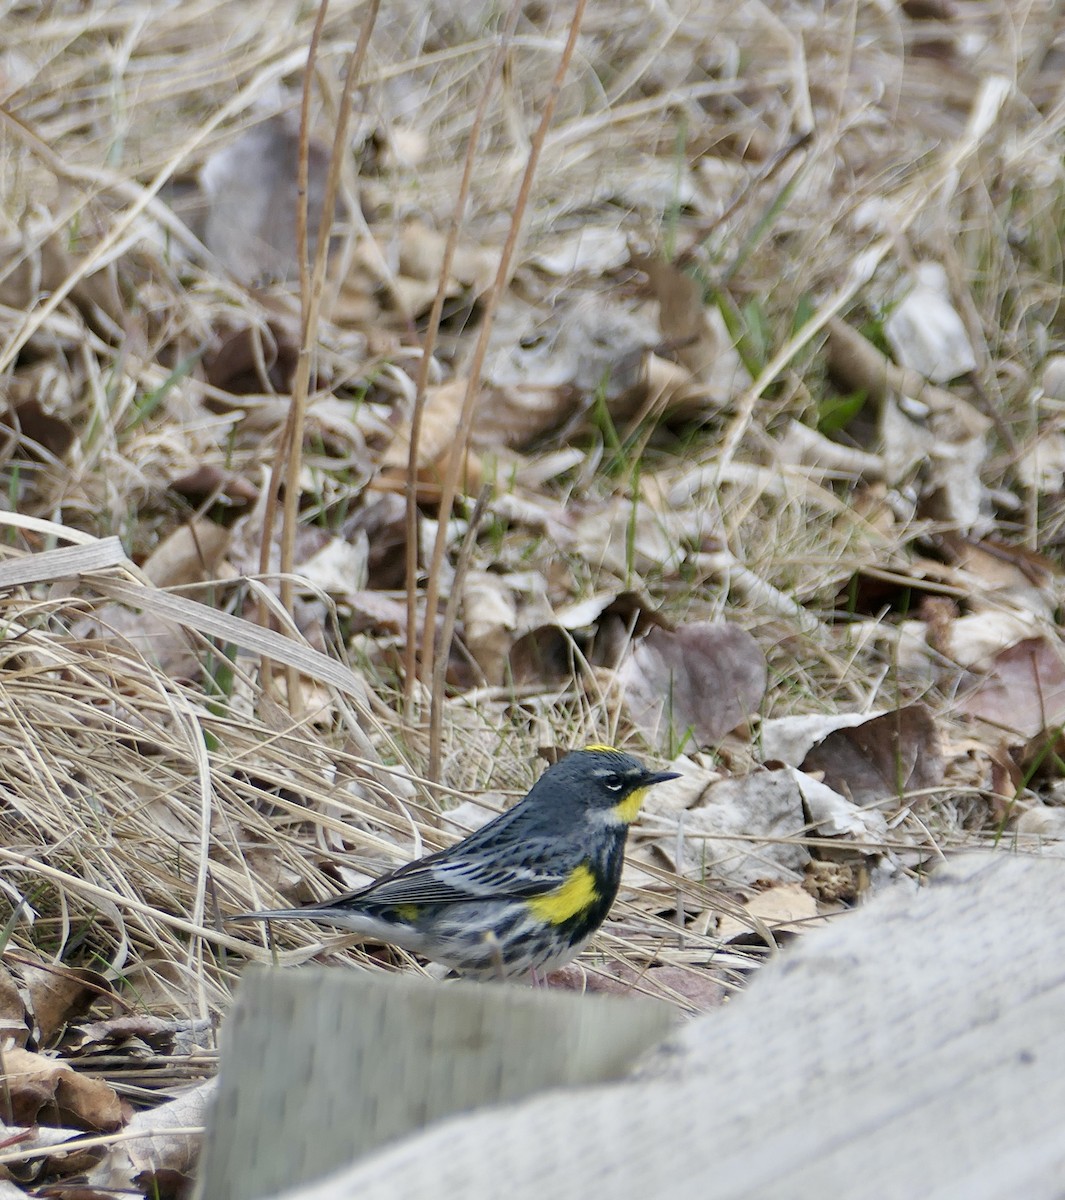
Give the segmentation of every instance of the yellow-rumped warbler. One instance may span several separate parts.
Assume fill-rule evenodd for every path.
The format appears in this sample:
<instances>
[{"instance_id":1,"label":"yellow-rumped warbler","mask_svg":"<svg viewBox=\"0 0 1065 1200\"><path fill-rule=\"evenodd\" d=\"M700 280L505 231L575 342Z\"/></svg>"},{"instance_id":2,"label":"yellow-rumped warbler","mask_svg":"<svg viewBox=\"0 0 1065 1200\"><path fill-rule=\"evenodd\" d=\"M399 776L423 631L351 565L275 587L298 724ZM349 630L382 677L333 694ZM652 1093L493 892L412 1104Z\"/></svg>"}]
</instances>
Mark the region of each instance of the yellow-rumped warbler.
<instances>
[{"instance_id":1,"label":"yellow-rumped warbler","mask_svg":"<svg viewBox=\"0 0 1065 1200\"><path fill-rule=\"evenodd\" d=\"M401 867L360 890L302 908L251 913L235 919L284 920L305 919L353 930L369 939L399 946L473 978L486 979L511 978L553 970L575 957L605 920L619 887L628 826L636 819L647 789L678 774L649 770L633 757L609 746L593 745L573 752L547 769L521 802L455 845Z\"/></svg>"}]
</instances>

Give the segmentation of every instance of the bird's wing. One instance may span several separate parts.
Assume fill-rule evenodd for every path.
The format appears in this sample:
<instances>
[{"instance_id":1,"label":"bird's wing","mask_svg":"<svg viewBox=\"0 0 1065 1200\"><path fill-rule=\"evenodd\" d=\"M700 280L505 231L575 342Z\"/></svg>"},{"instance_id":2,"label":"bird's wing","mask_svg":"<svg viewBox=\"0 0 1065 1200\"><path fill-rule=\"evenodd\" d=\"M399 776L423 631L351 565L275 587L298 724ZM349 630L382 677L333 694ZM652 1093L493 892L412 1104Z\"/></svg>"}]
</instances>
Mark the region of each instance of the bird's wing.
<instances>
[{"instance_id":1,"label":"bird's wing","mask_svg":"<svg viewBox=\"0 0 1065 1200\"><path fill-rule=\"evenodd\" d=\"M443 904L505 898L530 898L547 892L565 882L567 872L557 867L557 847L532 839L506 850L502 847L466 850L465 843L409 864L380 879L353 897L363 904L391 906L401 904Z\"/></svg>"}]
</instances>

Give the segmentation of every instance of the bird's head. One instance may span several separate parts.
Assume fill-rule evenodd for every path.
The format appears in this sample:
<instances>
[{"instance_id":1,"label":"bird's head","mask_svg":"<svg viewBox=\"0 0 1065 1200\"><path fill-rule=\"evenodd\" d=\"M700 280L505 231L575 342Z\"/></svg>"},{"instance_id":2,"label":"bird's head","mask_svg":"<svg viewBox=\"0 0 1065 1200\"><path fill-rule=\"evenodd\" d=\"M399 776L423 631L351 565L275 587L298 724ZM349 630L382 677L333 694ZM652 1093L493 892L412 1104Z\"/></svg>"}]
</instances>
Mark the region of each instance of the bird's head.
<instances>
[{"instance_id":1,"label":"bird's head","mask_svg":"<svg viewBox=\"0 0 1065 1200\"><path fill-rule=\"evenodd\" d=\"M535 786L534 791L555 798L565 797L582 805L585 809L626 825L636 819L648 789L655 784L678 777L678 773L652 770L630 755L610 746L595 744L573 751L546 771Z\"/></svg>"}]
</instances>

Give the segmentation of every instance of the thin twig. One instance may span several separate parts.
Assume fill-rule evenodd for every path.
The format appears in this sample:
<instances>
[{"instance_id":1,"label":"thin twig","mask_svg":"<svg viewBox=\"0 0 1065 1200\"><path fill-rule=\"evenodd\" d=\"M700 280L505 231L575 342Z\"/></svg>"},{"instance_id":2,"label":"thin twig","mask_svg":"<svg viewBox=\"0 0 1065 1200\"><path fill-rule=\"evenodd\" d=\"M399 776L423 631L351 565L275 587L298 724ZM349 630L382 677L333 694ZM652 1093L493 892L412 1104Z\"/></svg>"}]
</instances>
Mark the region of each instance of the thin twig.
<instances>
[{"instance_id":1,"label":"thin twig","mask_svg":"<svg viewBox=\"0 0 1065 1200\"><path fill-rule=\"evenodd\" d=\"M537 130L533 138L507 236L493 284L486 297L484 317L472 359L459 423L443 482L436 538L427 582L426 607L422 641L422 676L433 679L430 724L437 720L436 711L443 703L442 690L437 687L436 654L448 659L449 647L443 643L438 647L435 641L435 620L441 570L447 542L447 528L458 490L460 477L466 459L484 362L496 312L510 277L511 265L517 249L523 219L546 137L577 43L587 0L576 0L574 14Z\"/></svg>"},{"instance_id":2,"label":"thin twig","mask_svg":"<svg viewBox=\"0 0 1065 1200\"><path fill-rule=\"evenodd\" d=\"M406 489L406 543L405 576L407 616L407 640L405 654L404 706L409 718L412 712L417 672L417 575L419 554L418 521L418 452L429 372L450 279L451 270L471 186L481 131L489 102L500 74L516 23L523 6L521 0L514 0L488 69L488 77L477 108L468 140L462 176L457 194L439 275L437 288L424 337L416 382L416 394L412 412Z\"/></svg>"},{"instance_id":3,"label":"thin twig","mask_svg":"<svg viewBox=\"0 0 1065 1200\"><path fill-rule=\"evenodd\" d=\"M309 311L310 285L307 268L307 200L309 165L309 112L313 70L328 9L328 0L321 0L309 43L301 97L297 171L296 238L301 304L301 337L300 356L285 424L278 443L266 501L261 534L259 571L263 576L269 573L271 548L282 479L287 477L295 485L298 478L298 451L294 457L292 446L301 444L295 433L303 428L306 388L301 389L299 368L306 358L307 315ZM299 711L298 674L290 667L286 667L290 711ZM292 612L292 590L290 582L283 578L280 586L282 603L287 611ZM289 529L287 496L282 531L281 561L285 562L287 535ZM271 688L272 664L264 660L260 668L265 689ZM265 599L259 603L259 623L266 627L269 620ZM292 470L293 457L297 458L296 474ZM299 490L294 485L288 491Z\"/></svg>"},{"instance_id":4,"label":"thin twig","mask_svg":"<svg viewBox=\"0 0 1065 1200\"><path fill-rule=\"evenodd\" d=\"M297 251L299 260L301 305L301 342L292 391L292 400L283 445L288 449L285 470L286 487L280 552L281 602L286 611L292 613L294 600L292 576L298 517L303 436L310 385L312 353L315 342L332 225L347 140L352 96L366 56L381 0L371 0L353 53L349 57L337 120L318 231L313 270L308 272L309 253L307 223L310 129L310 94L318 40L329 2L322 0L308 55L301 108L299 152L297 223ZM289 710L299 715L299 677L294 668L287 668ZM268 571L271 524L265 526L260 560L262 571ZM279 479L273 493L276 498Z\"/></svg>"},{"instance_id":5,"label":"thin twig","mask_svg":"<svg viewBox=\"0 0 1065 1200\"><path fill-rule=\"evenodd\" d=\"M468 527L461 546L441 628L440 652L434 664L434 673L432 681L432 696L443 696L450 654L443 651L449 650L453 636L464 578L471 560L478 530L492 489L486 484L482 489L469 519ZM442 754L442 729L443 705L434 703L431 708L430 725L429 777L434 780L439 778Z\"/></svg>"}]
</instances>

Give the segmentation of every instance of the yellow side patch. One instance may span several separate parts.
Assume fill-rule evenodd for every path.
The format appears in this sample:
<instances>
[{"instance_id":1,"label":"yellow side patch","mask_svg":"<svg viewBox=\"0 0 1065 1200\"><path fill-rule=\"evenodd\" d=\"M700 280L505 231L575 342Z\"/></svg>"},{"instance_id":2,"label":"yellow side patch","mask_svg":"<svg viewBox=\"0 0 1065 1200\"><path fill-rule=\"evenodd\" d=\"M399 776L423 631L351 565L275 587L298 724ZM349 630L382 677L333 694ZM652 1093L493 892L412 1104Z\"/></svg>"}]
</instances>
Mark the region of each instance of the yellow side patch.
<instances>
[{"instance_id":1,"label":"yellow side patch","mask_svg":"<svg viewBox=\"0 0 1065 1200\"><path fill-rule=\"evenodd\" d=\"M615 747L604 744L591 744L582 748L587 751L604 752L618 754L622 753Z\"/></svg>"},{"instance_id":2,"label":"yellow side patch","mask_svg":"<svg viewBox=\"0 0 1065 1200\"><path fill-rule=\"evenodd\" d=\"M629 824L636 820L648 790L647 786L634 790L612 809L622 823Z\"/></svg>"},{"instance_id":3,"label":"yellow side patch","mask_svg":"<svg viewBox=\"0 0 1065 1200\"><path fill-rule=\"evenodd\" d=\"M415 922L421 913L418 905L413 903L406 903L396 907L396 912L400 919L406 922L411 923Z\"/></svg>"},{"instance_id":4,"label":"yellow side patch","mask_svg":"<svg viewBox=\"0 0 1065 1200\"><path fill-rule=\"evenodd\" d=\"M599 898L593 871L585 864L581 864L572 871L564 883L557 889L528 901L528 907L534 916L553 925L559 925L576 916L593 904Z\"/></svg>"}]
</instances>

